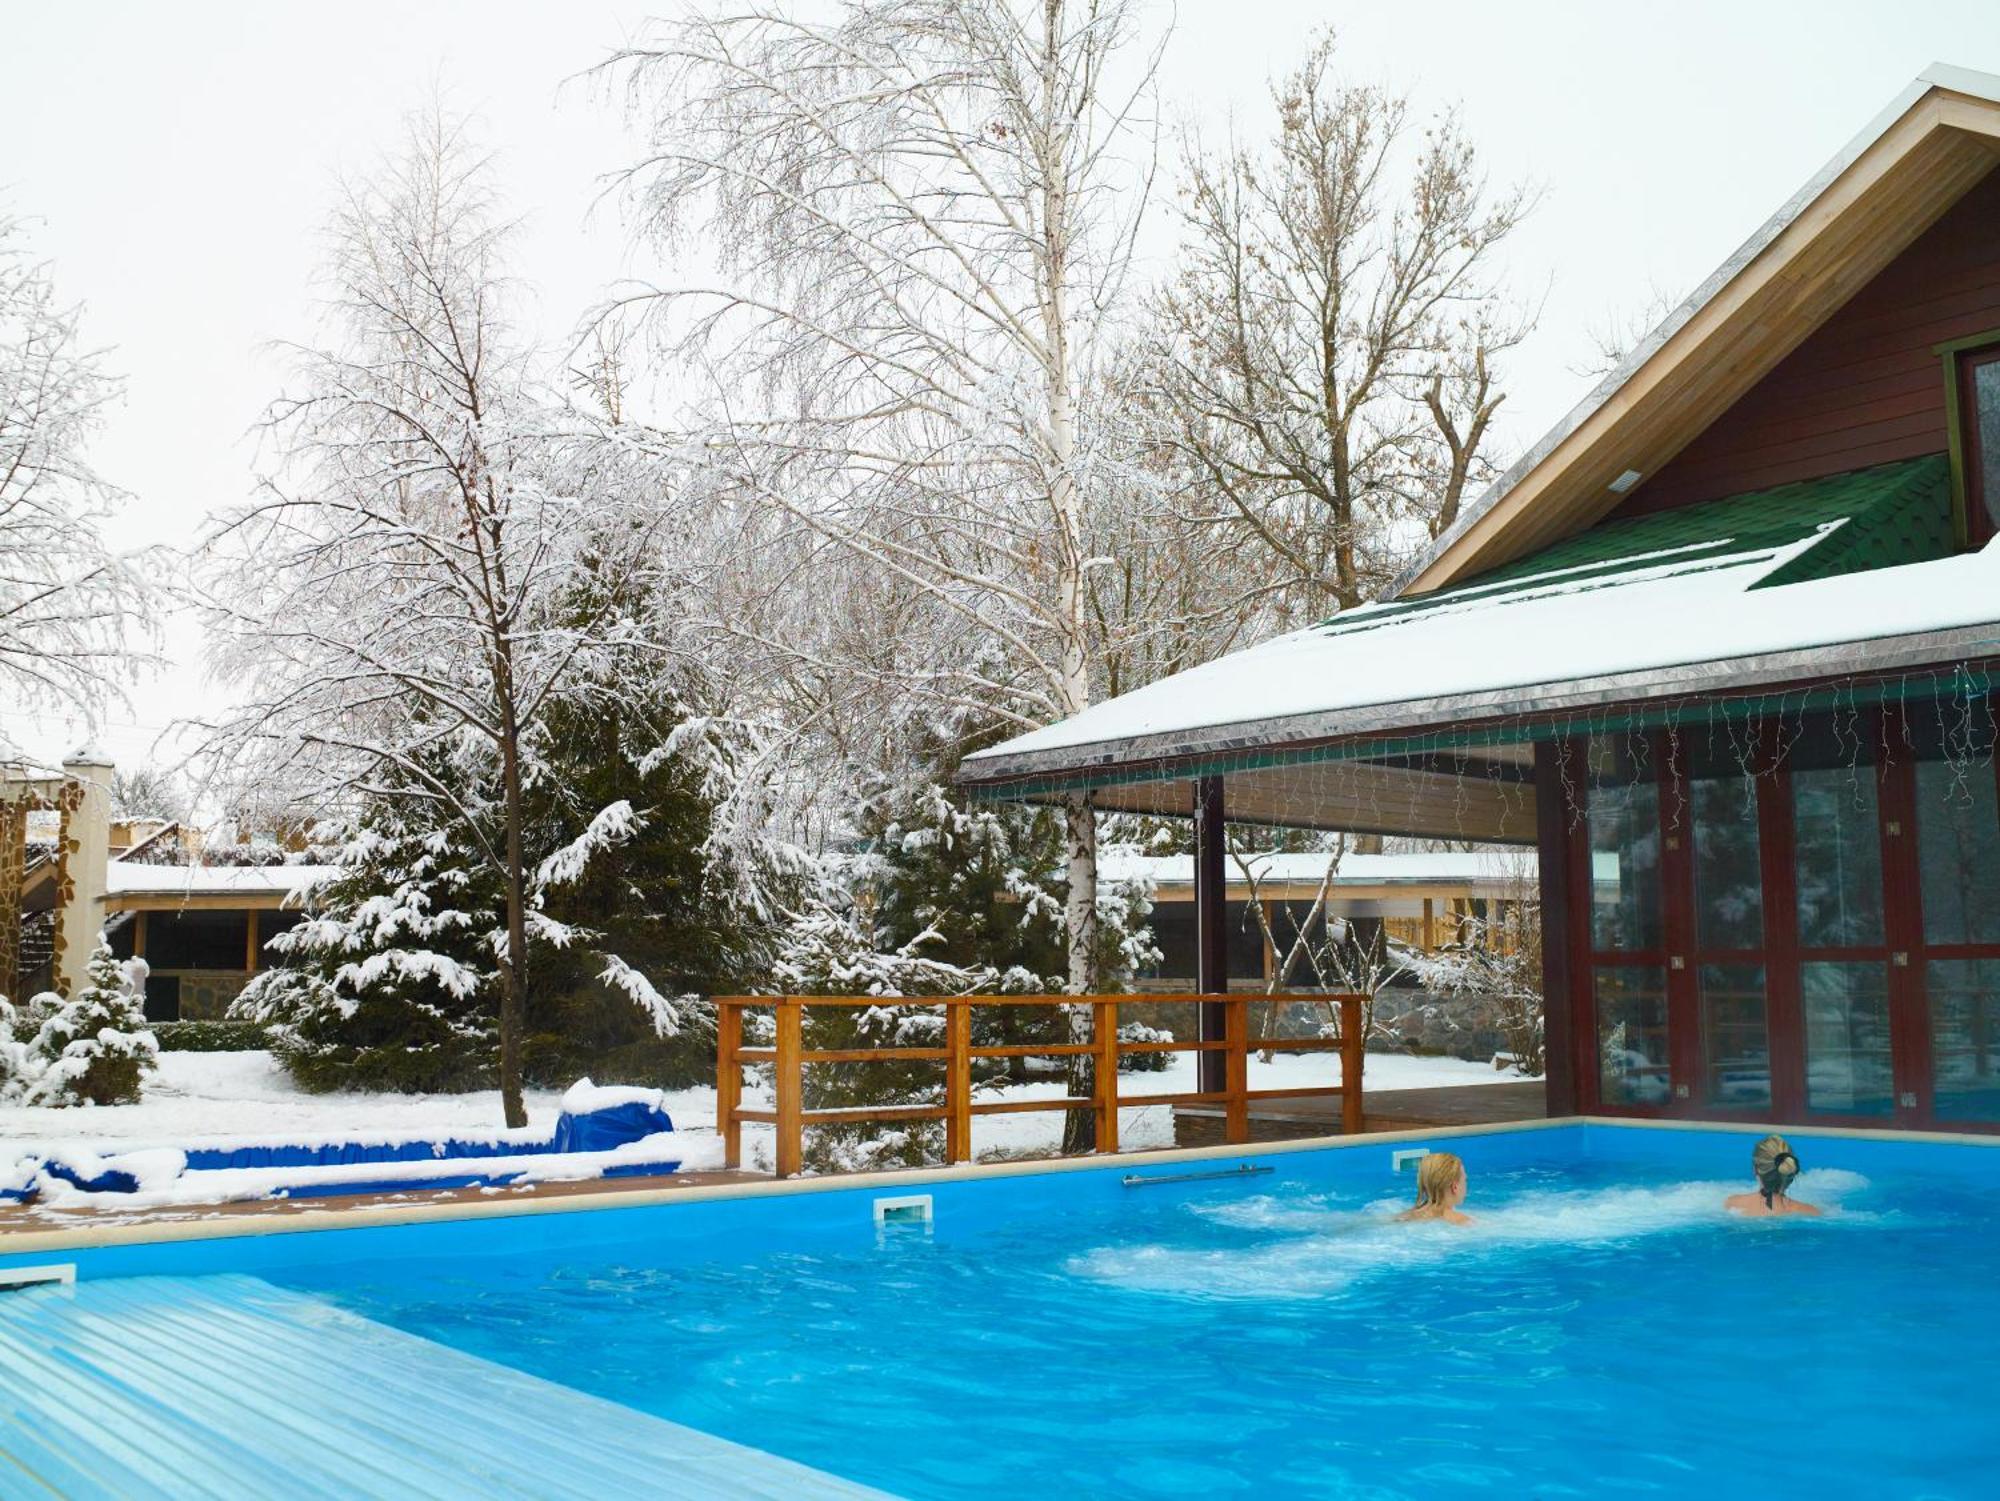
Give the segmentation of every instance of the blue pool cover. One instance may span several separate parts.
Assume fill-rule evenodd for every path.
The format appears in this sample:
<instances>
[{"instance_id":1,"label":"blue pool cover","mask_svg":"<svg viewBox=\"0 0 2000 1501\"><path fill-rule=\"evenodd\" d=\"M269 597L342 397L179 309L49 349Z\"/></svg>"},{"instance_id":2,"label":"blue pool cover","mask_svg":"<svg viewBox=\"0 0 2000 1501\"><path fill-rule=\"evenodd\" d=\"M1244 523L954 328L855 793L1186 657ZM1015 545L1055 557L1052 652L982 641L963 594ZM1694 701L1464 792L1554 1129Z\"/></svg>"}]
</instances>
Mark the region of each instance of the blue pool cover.
<instances>
[{"instance_id":1,"label":"blue pool cover","mask_svg":"<svg viewBox=\"0 0 2000 1501\"><path fill-rule=\"evenodd\" d=\"M226 1275L198 1280L132 1278L6 1293L0 1332L0 1496L62 1496L84 1501L142 1496L427 1497L435 1498L668 1496L693 1501L882 1498L885 1493L477 1358L246 1276Z\"/></svg>"}]
</instances>

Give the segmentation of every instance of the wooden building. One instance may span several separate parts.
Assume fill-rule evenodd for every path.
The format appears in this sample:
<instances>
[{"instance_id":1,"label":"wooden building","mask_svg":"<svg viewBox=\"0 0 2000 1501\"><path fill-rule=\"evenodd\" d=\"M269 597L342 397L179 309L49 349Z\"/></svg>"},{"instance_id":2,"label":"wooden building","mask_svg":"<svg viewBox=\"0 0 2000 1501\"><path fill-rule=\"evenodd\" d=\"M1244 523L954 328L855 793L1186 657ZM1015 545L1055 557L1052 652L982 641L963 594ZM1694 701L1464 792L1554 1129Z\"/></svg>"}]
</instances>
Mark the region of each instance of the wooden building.
<instances>
[{"instance_id":1,"label":"wooden building","mask_svg":"<svg viewBox=\"0 0 2000 1501\"><path fill-rule=\"evenodd\" d=\"M274 934L299 920L298 894L330 873L327 867L301 864L295 854L233 846L209 849L194 832L163 820L124 820L110 816L111 763L99 756L84 752L65 763L59 775L17 771L0 788L0 806L12 835L0 844L0 991L21 998L46 989L68 994L84 983L84 968L100 932L120 959L137 954L148 962L146 1014L155 1021L220 1018L251 975L268 963L265 945Z\"/></svg>"},{"instance_id":2,"label":"wooden building","mask_svg":"<svg viewBox=\"0 0 2000 1501\"><path fill-rule=\"evenodd\" d=\"M1941 66L1925 73L1800 190L1599 386L1475 503L1384 601L1154 684L972 758L965 776L983 795L1192 816L1197 826L1202 989L1226 983L1224 820L1510 841L1538 848L1552 1112L2000 1130L2000 770L1994 753L2000 625L2000 79Z\"/></svg>"}]
</instances>

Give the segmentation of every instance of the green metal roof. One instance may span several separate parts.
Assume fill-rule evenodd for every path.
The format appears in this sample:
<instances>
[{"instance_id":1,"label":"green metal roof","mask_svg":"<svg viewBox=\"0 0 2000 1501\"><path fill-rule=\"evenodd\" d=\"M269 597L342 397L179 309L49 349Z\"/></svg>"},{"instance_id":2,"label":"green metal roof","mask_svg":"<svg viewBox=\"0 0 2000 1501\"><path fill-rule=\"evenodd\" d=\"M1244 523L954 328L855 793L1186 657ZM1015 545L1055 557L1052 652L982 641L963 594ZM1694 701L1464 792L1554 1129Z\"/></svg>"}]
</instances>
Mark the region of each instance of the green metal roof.
<instances>
[{"instance_id":1,"label":"green metal roof","mask_svg":"<svg viewBox=\"0 0 2000 1501\"><path fill-rule=\"evenodd\" d=\"M1528 556L1431 594L1365 609L1327 623L1333 630L1364 629L1437 606L1540 590L1614 586L1639 571L1685 573L1769 558L1821 536L1753 585L1764 588L1949 556L1955 545L1948 456L1941 452L1645 515L1604 522Z\"/></svg>"}]
</instances>

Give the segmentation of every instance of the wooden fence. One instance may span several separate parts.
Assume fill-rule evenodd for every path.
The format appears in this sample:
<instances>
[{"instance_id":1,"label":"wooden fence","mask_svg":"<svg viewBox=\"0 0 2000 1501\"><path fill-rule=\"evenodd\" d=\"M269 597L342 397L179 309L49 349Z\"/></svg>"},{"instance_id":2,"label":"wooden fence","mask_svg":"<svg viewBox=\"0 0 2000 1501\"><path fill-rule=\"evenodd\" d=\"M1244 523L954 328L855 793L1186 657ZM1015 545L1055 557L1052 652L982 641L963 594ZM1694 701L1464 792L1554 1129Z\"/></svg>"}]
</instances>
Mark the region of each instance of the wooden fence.
<instances>
[{"instance_id":1,"label":"wooden fence","mask_svg":"<svg viewBox=\"0 0 2000 1501\"><path fill-rule=\"evenodd\" d=\"M971 1161L971 1121L976 1116L1052 1110L1090 1109L1094 1114L1097 1151L1117 1152L1120 1107L1204 1105L1224 1106L1225 1139L1232 1144L1249 1141L1249 1102L1264 1098L1341 1097L1343 1133L1362 1129L1362 996L1317 994L1185 994L1116 996L1022 995L941 998L766 996L718 997L718 1119L727 1168L740 1167L743 1123L769 1123L776 1127L775 1171L782 1178L801 1171L805 1129L818 1124L944 1120L947 1161ZM806 1110L803 1101L805 1066L932 1061L945 1065L942 1102ZM884 1005L943 1008L945 1026L944 1045L814 1050L803 1047L804 1015L809 1008L864 1008ZM975 1101L971 1069L974 1060L1089 1055L1096 1061L1091 1097ZM972 1017L975 1010L1022 1006L1089 1008L1090 1040L1001 1046L972 1046ZM1225 1087L1220 1091L1122 1094L1117 1063L1125 1055L1158 1052L1221 1053L1225 1060ZM1225 1007L1225 1034L1211 1041L1122 1041L1118 1036L1120 1004L1200 1002ZM1342 1059L1339 1085L1249 1090L1249 1057L1268 1048L1277 1052L1337 1051ZM1249 1007L1274 1001L1338 1006L1340 1022L1337 1038L1251 1038ZM749 1109L742 1104L742 1071L745 1064L773 1064L774 1109ZM774 1046L744 1046L743 1014L752 1008L774 1012Z\"/></svg>"}]
</instances>

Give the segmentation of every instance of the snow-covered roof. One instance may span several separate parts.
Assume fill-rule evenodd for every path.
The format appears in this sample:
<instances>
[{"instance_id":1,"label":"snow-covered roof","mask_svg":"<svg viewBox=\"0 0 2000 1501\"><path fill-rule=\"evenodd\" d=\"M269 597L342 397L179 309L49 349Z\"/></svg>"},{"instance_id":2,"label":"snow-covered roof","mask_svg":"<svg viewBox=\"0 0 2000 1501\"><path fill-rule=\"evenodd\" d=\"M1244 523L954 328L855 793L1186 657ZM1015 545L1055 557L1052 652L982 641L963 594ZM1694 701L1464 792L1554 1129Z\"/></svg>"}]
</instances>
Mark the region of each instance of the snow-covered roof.
<instances>
[{"instance_id":1,"label":"snow-covered roof","mask_svg":"<svg viewBox=\"0 0 2000 1501\"><path fill-rule=\"evenodd\" d=\"M2000 543L1973 554L1764 588L1755 587L1823 540L1823 530L1789 546L1719 554L1709 549L1633 561L1613 577L1583 569L1517 577L1494 589L1471 588L1416 611L1392 602L1364 607L1155 682L968 758L966 780L986 782L1059 772L1075 774L1154 757L1223 752L1280 742L1362 735L1825 676L1834 661L1844 670L1888 671L2000 654Z\"/></svg>"},{"instance_id":2,"label":"snow-covered roof","mask_svg":"<svg viewBox=\"0 0 2000 1501\"><path fill-rule=\"evenodd\" d=\"M1340 858L1333 882L1335 888L1398 886L1455 886L1477 895L1536 880L1537 862L1532 852L1506 851L1369 854L1349 853ZM1330 856L1324 853L1268 852L1239 857L1231 856L1226 869L1230 887L1247 886L1245 867L1261 886L1316 886L1326 875ZM1106 849L1099 855L1099 883L1114 884L1146 879L1156 888L1194 884L1194 861L1191 855L1148 856L1122 849Z\"/></svg>"},{"instance_id":3,"label":"snow-covered roof","mask_svg":"<svg viewBox=\"0 0 2000 1501\"><path fill-rule=\"evenodd\" d=\"M169 896L188 895L193 896L240 895L247 898L291 895L332 877L338 868L326 865L296 864L257 866L184 866L112 861L107 868L107 893L111 896L156 895Z\"/></svg>"}]
</instances>

